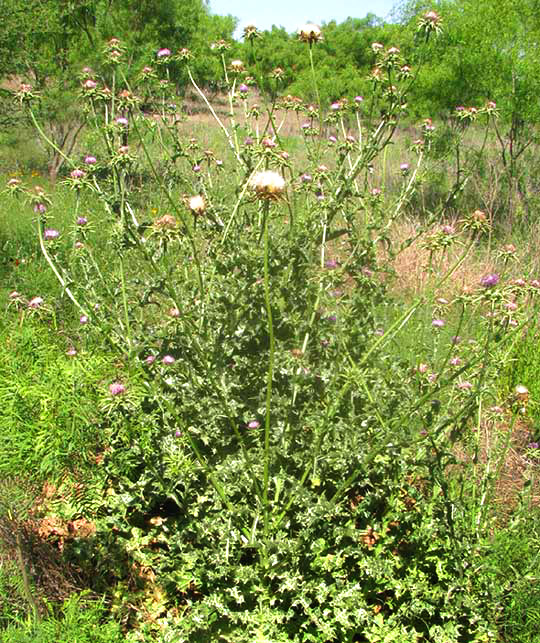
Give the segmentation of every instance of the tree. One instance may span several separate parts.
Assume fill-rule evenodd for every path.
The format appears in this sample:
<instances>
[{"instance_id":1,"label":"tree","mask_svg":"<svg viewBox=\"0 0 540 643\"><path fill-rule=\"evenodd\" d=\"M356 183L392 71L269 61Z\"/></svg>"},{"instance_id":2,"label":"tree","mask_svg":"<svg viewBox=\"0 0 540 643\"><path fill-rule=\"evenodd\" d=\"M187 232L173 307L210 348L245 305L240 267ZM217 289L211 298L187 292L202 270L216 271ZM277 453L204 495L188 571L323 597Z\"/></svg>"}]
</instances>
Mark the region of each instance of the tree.
<instances>
[{"instance_id":1,"label":"tree","mask_svg":"<svg viewBox=\"0 0 540 643\"><path fill-rule=\"evenodd\" d=\"M106 41L113 37L123 40L130 54L126 69L134 73L153 60L158 49L166 46L172 49L191 46L208 12L204 0L0 0L0 78L12 77L29 82L40 97L36 109L48 137L54 142L56 149L49 157L49 174L54 180L64 161L64 156L72 150L84 125L84 119L75 106L75 96L80 88L80 71L86 65L98 71L103 70L103 51Z\"/></svg>"}]
</instances>

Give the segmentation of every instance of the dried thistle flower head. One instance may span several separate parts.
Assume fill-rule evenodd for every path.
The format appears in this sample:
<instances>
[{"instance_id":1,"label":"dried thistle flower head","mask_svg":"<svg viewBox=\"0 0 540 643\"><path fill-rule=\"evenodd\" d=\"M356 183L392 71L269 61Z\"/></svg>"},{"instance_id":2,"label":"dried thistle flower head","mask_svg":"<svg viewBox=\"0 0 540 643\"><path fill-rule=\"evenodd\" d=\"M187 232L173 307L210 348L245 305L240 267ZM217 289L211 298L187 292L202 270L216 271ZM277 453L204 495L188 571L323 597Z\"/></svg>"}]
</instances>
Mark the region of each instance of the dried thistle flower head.
<instances>
[{"instance_id":1,"label":"dried thistle flower head","mask_svg":"<svg viewBox=\"0 0 540 643\"><path fill-rule=\"evenodd\" d=\"M211 44L210 47L212 50L220 52L224 52L225 50L230 49L231 45L230 43L223 39L221 39Z\"/></svg>"},{"instance_id":2,"label":"dried thistle flower head","mask_svg":"<svg viewBox=\"0 0 540 643\"><path fill-rule=\"evenodd\" d=\"M244 64L241 60L237 59L230 61L230 67L232 71L237 73L245 71L244 70Z\"/></svg>"},{"instance_id":3,"label":"dried thistle flower head","mask_svg":"<svg viewBox=\"0 0 540 643\"><path fill-rule=\"evenodd\" d=\"M285 182L282 176L277 172L270 170L266 170L254 174L250 181L250 186L258 198L269 200L277 200L282 194L285 187Z\"/></svg>"},{"instance_id":4,"label":"dried thistle flower head","mask_svg":"<svg viewBox=\"0 0 540 643\"><path fill-rule=\"evenodd\" d=\"M517 385L514 390L517 400L524 402L528 402L527 401L529 397L529 392L527 388L523 385Z\"/></svg>"},{"instance_id":5,"label":"dried thistle flower head","mask_svg":"<svg viewBox=\"0 0 540 643\"><path fill-rule=\"evenodd\" d=\"M486 214L482 211L478 209L472 213L472 218L476 221L482 223L486 221L487 221L487 219Z\"/></svg>"},{"instance_id":6,"label":"dried thistle flower head","mask_svg":"<svg viewBox=\"0 0 540 643\"><path fill-rule=\"evenodd\" d=\"M196 195L189 198L188 202L188 206L191 211L197 215L203 215L206 209L206 204L203 195Z\"/></svg>"},{"instance_id":7,"label":"dried thistle flower head","mask_svg":"<svg viewBox=\"0 0 540 643\"><path fill-rule=\"evenodd\" d=\"M260 32L254 24L248 24L243 30L243 36L245 40L249 40L251 41L256 38L261 36Z\"/></svg>"},{"instance_id":8,"label":"dried thistle flower head","mask_svg":"<svg viewBox=\"0 0 540 643\"><path fill-rule=\"evenodd\" d=\"M162 229L172 229L177 226L177 222L174 216L166 214L159 218L154 221L154 227Z\"/></svg>"},{"instance_id":9,"label":"dried thistle flower head","mask_svg":"<svg viewBox=\"0 0 540 643\"><path fill-rule=\"evenodd\" d=\"M193 56L193 55L189 49L184 47L180 49L177 53L177 58L182 61L190 60Z\"/></svg>"},{"instance_id":10,"label":"dried thistle flower head","mask_svg":"<svg viewBox=\"0 0 540 643\"><path fill-rule=\"evenodd\" d=\"M320 42L322 39L322 34L321 30L319 26L311 23L307 23L298 29L298 35L300 40L308 43L311 45L316 42Z\"/></svg>"}]
</instances>

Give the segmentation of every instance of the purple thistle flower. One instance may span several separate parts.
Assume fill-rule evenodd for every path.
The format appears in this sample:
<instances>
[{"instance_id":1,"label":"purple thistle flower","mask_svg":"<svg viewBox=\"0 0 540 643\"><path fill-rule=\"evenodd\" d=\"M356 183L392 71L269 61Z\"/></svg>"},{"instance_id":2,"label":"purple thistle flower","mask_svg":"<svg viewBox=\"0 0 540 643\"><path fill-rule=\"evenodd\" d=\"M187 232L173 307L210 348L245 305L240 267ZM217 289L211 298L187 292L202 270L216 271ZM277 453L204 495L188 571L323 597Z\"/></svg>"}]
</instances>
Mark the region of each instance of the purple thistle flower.
<instances>
[{"instance_id":1,"label":"purple thistle flower","mask_svg":"<svg viewBox=\"0 0 540 643\"><path fill-rule=\"evenodd\" d=\"M260 423L256 420L251 420L247 425L248 428L251 429L256 429L260 427Z\"/></svg>"},{"instance_id":2,"label":"purple thistle flower","mask_svg":"<svg viewBox=\"0 0 540 643\"><path fill-rule=\"evenodd\" d=\"M117 382L115 382L109 385L109 391L111 395L116 396L125 393L126 389L125 385L122 385L124 384Z\"/></svg>"},{"instance_id":3,"label":"purple thistle flower","mask_svg":"<svg viewBox=\"0 0 540 643\"><path fill-rule=\"evenodd\" d=\"M82 315L80 318L80 324L84 325L88 323L89 319L87 315Z\"/></svg>"},{"instance_id":4,"label":"purple thistle flower","mask_svg":"<svg viewBox=\"0 0 540 643\"><path fill-rule=\"evenodd\" d=\"M312 181L312 176L309 174L306 173L302 174L300 178L303 183L308 183Z\"/></svg>"},{"instance_id":5,"label":"purple thistle flower","mask_svg":"<svg viewBox=\"0 0 540 643\"><path fill-rule=\"evenodd\" d=\"M83 226L87 224L88 223L88 219L86 217L82 216L81 216L77 218L76 223L81 226Z\"/></svg>"},{"instance_id":6,"label":"purple thistle flower","mask_svg":"<svg viewBox=\"0 0 540 643\"><path fill-rule=\"evenodd\" d=\"M334 259L330 259L326 261L325 262L325 267L329 269L334 269L338 267L339 266L338 262Z\"/></svg>"},{"instance_id":7,"label":"purple thistle flower","mask_svg":"<svg viewBox=\"0 0 540 643\"><path fill-rule=\"evenodd\" d=\"M363 97L359 95L357 95L354 99L355 103L359 104L363 102Z\"/></svg>"},{"instance_id":8,"label":"purple thistle flower","mask_svg":"<svg viewBox=\"0 0 540 643\"><path fill-rule=\"evenodd\" d=\"M245 94L249 91L249 87L245 84L243 83L238 86L238 91L241 93Z\"/></svg>"},{"instance_id":9,"label":"purple thistle flower","mask_svg":"<svg viewBox=\"0 0 540 643\"><path fill-rule=\"evenodd\" d=\"M180 435L182 435L180 430L178 428L175 432L175 437L178 438L182 436Z\"/></svg>"},{"instance_id":10,"label":"purple thistle flower","mask_svg":"<svg viewBox=\"0 0 540 643\"><path fill-rule=\"evenodd\" d=\"M341 109L341 105L339 102L335 102L333 103L332 103L330 108L331 108L332 111L338 111Z\"/></svg>"},{"instance_id":11,"label":"purple thistle flower","mask_svg":"<svg viewBox=\"0 0 540 643\"><path fill-rule=\"evenodd\" d=\"M46 205L43 203L40 202L35 204L33 209L36 214L42 214L46 212Z\"/></svg>"},{"instance_id":12,"label":"purple thistle flower","mask_svg":"<svg viewBox=\"0 0 540 643\"><path fill-rule=\"evenodd\" d=\"M193 166L192 170L196 173L200 172L201 170L201 166L198 164L197 164Z\"/></svg>"},{"instance_id":13,"label":"purple thistle flower","mask_svg":"<svg viewBox=\"0 0 540 643\"><path fill-rule=\"evenodd\" d=\"M77 352L75 348L71 347L66 351L66 355L70 357L76 356L77 354Z\"/></svg>"},{"instance_id":14,"label":"purple thistle flower","mask_svg":"<svg viewBox=\"0 0 540 643\"><path fill-rule=\"evenodd\" d=\"M58 238L60 233L56 230L54 229L45 229L43 235L45 240L52 240Z\"/></svg>"},{"instance_id":15,"label":"purple thistle flower","mask_svg":"<svg viewBox=\"0 0 540 643\"><path fill-rule=\"evenodd\" d=\"M87 155L84 159L84 163L88 165L93 165L97 163L97 160L95 156L91 155Z\"/></svg>"},{"instance_id":16,"label":"purple thistle flower","mask_svg":"<svg viewBox=\"0 0 540 643\"><path fill-rule=\"evenodd\" d=\"M407 163L401 163L400 165L400 169L404 174L408 173L409 169L409 164Z\"/></svg>"},{"instance_id":17,"label":"purple thistle flower","mask_svg":"<svg viewBox=\"0 0 540 643\"><path fill-rule=\"evenodd\" d=\"M252 137L249 136L244 139L244 145L249 146L253 145L254 141Z\"/></svg>"},{"instance_id":18,"label":"purple thistle flower","mask_svg":"<svg viewBox=\"0 0 540 643\"><path fill-rule=\"evenodd\" d=\"M162 359L162 363L166 365L170 365L174 364L176 360L175 359L173 356L169 355L165 355Z\"/></svg>"},{"instance_id":19,"label":"purple thistle flower","mask_svg":"<svg viewBox=\"0 0 540 643\"><path fill-rule=\"evenodd\" d=\"M144 360L147 365L152 365L154 362L156 358L156 357L152 355L148 355Z\"/></svg>"},{"instance_id":20,"label":"purple thistle flower","mask_svg":"<svg viewBox=\"0 0 540 643\"><path fill-rule=\"evenodd\" d=\"M161 48L163 49L159 49L157 53L157 58L162 58L169 57L171 54L171 50L167 48Z\"/></svg>"},{"instance_id":21,"label":"purple thistle flower","mask_svg":"<svg viewBox=\"0 0 540 643\"><path fill-rule=\"evenodd\" d=\"M445 324L444 320L440 319L434 319L432 322L432 326L436 328L441 328L445 326Z\"/></svg>"},{"instance_id":22,"label":"purple thistle flower","mask_svg":"<svg viewBox=\"0 0 540 643\"><path fill-rule=\"evenodd\" d=\"M82 170L78 168L75 168L70 174L71 178L74 179L80 179L84 177L85 176L85 172Z\"/></svg>"},{"instance_id":23,"label":"purple thistle flower","mask_svg":"<svg viewBox=\"0 0 540 643\"><path fill-rule=\"evenodd\" d=\"M331 135L328 137L328 141L333 144L337 142L337 138L333 135Z\"/></svg>"},{"instance_id":24,"label":"purple thistle flower","mask_svg":"<svg viewBox=\"0 0 540 643\"><path fill-rule=\"evenodd\" d=\"M115 119L115 123L118 125L125 127L128 125L128 119L125 117L119 117Z\"/></svg>"},{"instance_id":25,"label":"purple thistle flower","mask_svg":"<svg viewBox=\"0 0 540 643\"><path fill-rule=\"evenodd\" d=\"M526 446L531 449L538 449L540 446L540 444L537 442L531 442Z\"/></svg>"},{"instance_id":26,"label":"purple thistle flower","mask_svg":"<svg viewBox=\"0 0 540 643\"><path fill-rule=\"evenodd\" d=\"M486 288L489 288L494 286L497 285L500 279L499 275L495 273L491 273L482 277L480 281L480 285Z\"/></svg>"}]
</instances>

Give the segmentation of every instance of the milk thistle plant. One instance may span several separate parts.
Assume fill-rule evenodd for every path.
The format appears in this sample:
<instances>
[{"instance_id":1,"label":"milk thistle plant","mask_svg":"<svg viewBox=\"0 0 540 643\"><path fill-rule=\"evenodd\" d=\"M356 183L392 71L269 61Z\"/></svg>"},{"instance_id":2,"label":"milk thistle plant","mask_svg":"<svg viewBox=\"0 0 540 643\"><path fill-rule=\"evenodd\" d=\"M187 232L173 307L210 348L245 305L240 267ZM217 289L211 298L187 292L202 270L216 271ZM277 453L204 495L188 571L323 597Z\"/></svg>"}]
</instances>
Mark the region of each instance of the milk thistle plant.
<instances>
[{"instance_id":1,"label":"milk thistle plant","mask_svg":"<svg viewBox=\"0 0 540 643\"><path fill-rule=\"evenodd\" d=\"M464 562L474 555L474 541L464 531L446 475L453 442L465 434L485 391L492 352L488 339L456 348L450 337L462 331L468 305L500 311L506 285L488 274L473 296L459 296L453 304L457 330L425 295L403 309L385 291L397 249L390 242L392 225L402 217L430 155L432 124L424 121L410 158L397 172L398 193L389 195L380 179L379 162L407 108L407 93L416 77L396 47L373 46L372 95L315 107L293 97L279 97L262 108L250 103L258 87L242 60L228 60L227 42L215 43L228 93L228 114L221 118L193 76L190 51L161 47L139 76L131 74L123 45L114 38L105 46L103 71L86 77L80 86L83 108L100 144L64 161L69 170L65 182L77 199L71 230L46 228L51 197L30 192L22 185L10 186L33 204L42 254L80 316L80 333L117 353L118 371L104 387L105 432L109 443L105 459L109 492L103 504L102 542L122 548L138 567L150 569L164 599L153 619L179 641L377 641L391 633L397 641L487 640L491 626L480 597L486 594ZM212 116L229 152L223 158L182 133L182 122L165 110L168 66L181 64ZM423 369L391 353L390 347L415 331L419 307L428 303L434 307L427 330L435 347ZM296 160L280 134L291 111L304 115L308 126L298 130L306 152ZM458 242L464 251L444 274L433 275L433 293L463 264L475 242L475 233L465 230ZM298 31L314 70L321 28L308 24ZM430 11L419 25L426 40L440 30L439 16ZM85 202L90 194L102 207L88 213ZM429 232L444 212L434 212L424 227ZM32 115L33 93L26 87L23 96ZM495 320L490 316L485 337L492 336ZM433 248L434 254L447 252L447 243ZM245 35L256 48L256 31ZM32 116L39 132L51 146L37 119ZM142 109L142 95L155 113ZM74 345L72 359L82 359Z\"/></svg>"}]
</instances>

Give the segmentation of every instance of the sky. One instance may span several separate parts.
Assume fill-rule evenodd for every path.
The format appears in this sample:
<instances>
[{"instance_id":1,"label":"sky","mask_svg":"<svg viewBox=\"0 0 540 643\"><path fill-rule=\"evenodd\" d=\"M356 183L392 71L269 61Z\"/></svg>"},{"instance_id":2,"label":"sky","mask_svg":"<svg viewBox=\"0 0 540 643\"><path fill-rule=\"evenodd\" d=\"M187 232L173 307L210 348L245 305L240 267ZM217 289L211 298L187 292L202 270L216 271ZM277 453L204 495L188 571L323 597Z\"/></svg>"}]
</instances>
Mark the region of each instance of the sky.
<instances>
[{"instance_id":1,"label":"sky","mask_svg":"<svg viewBox=\"0 0 540 643\"><path fill-rule=\"evenodd\" d=\"M313 22L319 24L333 20L339 23L343 21L348 17L362 18L368 13L373 13L382 18L387 18L393 7L397 5L400 0L248 0L210 0L210 8L212 13L220 15L230 14L241 20L235 34L237 38L242 32L245 25L252 24L262 30L271 28L273 24L284 27L289 32L293 32L307 22Z\"/></svg>"}]
</instances>

